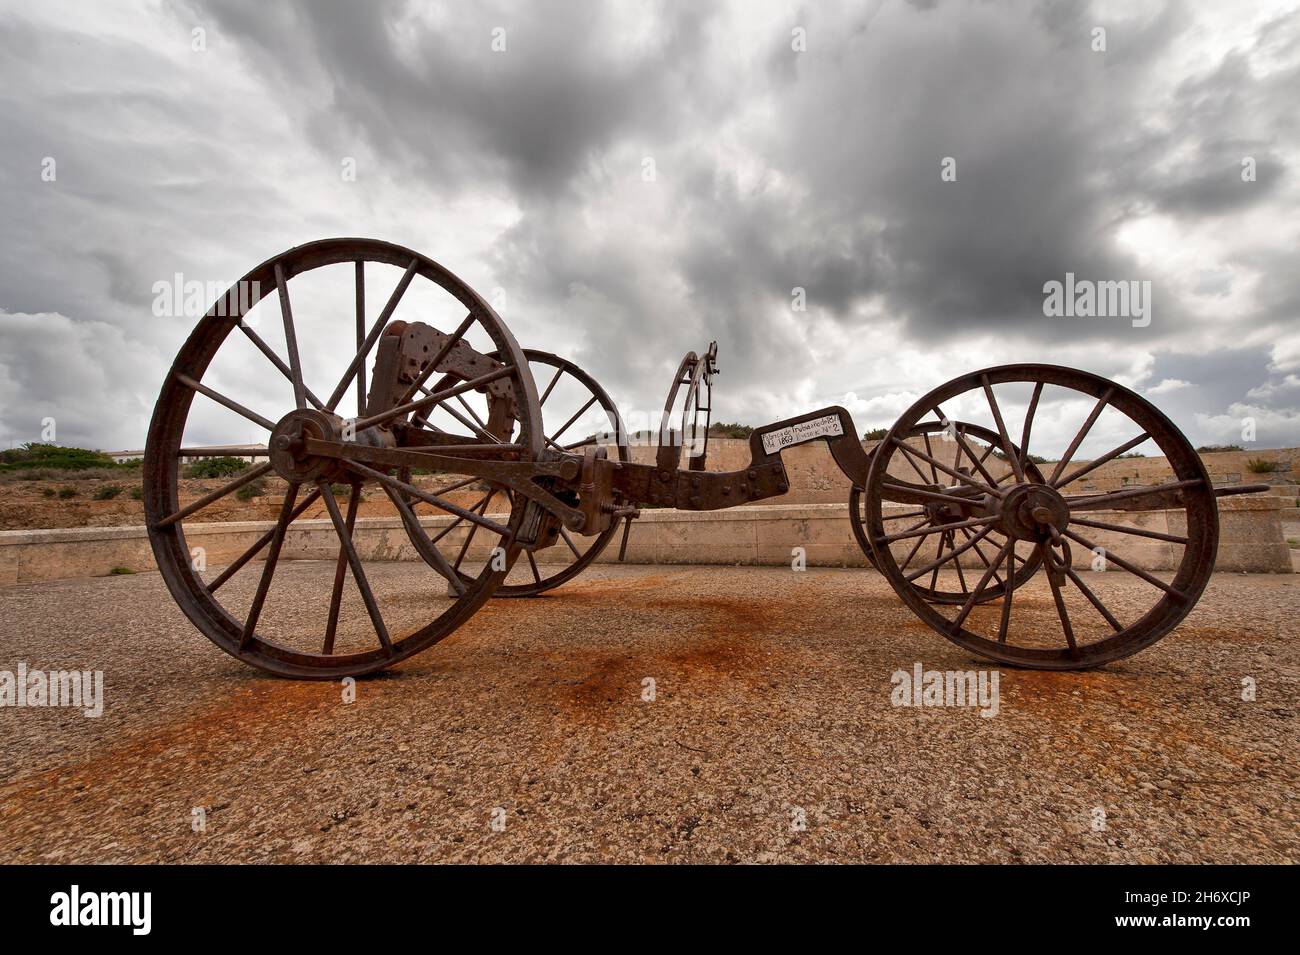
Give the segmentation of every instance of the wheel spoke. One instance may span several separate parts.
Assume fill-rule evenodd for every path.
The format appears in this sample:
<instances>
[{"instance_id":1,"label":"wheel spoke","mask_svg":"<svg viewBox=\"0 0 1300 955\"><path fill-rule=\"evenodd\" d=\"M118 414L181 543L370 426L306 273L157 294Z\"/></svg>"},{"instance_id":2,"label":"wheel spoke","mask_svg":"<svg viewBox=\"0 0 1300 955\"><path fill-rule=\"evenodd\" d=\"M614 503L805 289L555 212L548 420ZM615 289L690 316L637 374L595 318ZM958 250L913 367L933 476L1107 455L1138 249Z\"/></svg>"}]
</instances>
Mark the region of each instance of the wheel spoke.
<instances>
[{"instance_id":1,"label":"wheel spoke","mask_svg":"<svg viewBox=\"0 0 1300 955\"><path fill-rule=\"evenodd\" d=\"M1005 453L1018 481L1024 483L1025 475L1019 456L1011 444L1003 417L993 392L988 375L984 373L981 377L982 386L999 434Z\"/></svg>"},{"instance_id":2,"label":"wheel spoke","mask_svg":"<svg viewBox=\"0 0 1300 955\"><path fill-rule=\"evenodd\" d=\"M332 588L322 653L328 655L333 653L338 620L341 607L342 593L348 562L344 546L340 542ZM351 488L345 522L345 528L348 539L352 540L360 497L360 484L354 483Z\"/></svg>"},{"instance_id":3,"label":"wheel spoke","mask_svg":"<svg viewBox=\"0 0 1300 955\"><path fill-rule=\"evenodd\" d=\"M1185 601L1186 595L1140 568L1121 558L1110 550L1100 548L1105 555L1105 560L1118 566L1164 591L1169 595ZM1099 549L1097 545L1080 535L1068 529L1062 532L1064 536L1077 542L1091 551L1095 551Z\"/></svg>"},{"instance_id":4,"label":"wheel spoke","mask_svg":"<svg viewBox=\"0 0 1300 955\"><path fill-rule=\"evenodd\" d=\"M544 391L539 401L539 407L544 404L555 386L563 375L566 370L564 366L560 366Z\"/></svg>"},{"instance_id":5,"label":"wheel spoke","mask_svg":"<svg viewBox=\"0 0 1300 955\"><path fill-rule=\"evenodd\" d=\"M1064 565L1063 560L1061 563L1066 574L1098 611L1112 628L1116 632L1120 632L1123 627L1104 604L1078 574L1070 567Z\"/></svg>"},{"instance_id":6,"label":"wheel spoke","mask_svg":"<svg viewBox=\"0 0 1300 955\"><path fill-rule=\"evenodd\" d=\"M229 483L205 495L197 500L160 520L155 526L160 528L169 526L179 521L271 471L273 466L269 461L248 470Z\"/></svg>"},{"instance_id":7,"label":"wheel spoke","mask_svg":"<svg viewBox=\"0 0 1300 955\"><path fill-rule=\"evenodd\" d=\"M963 501L970 502L970 498L953 492L964 489L978 493L987 493L975 485L965 484L947 488L945 492L932 491L912 485L887 481L882 485L886 492L893 490L895 493L948 503L956 501ZM891 500L886 493L884 500Z\"/></svg>"},{"instance_id":8,"label":"wheel spoke","mask_svg":"<svg viewBox=\"0 0 1300 955\"><path fill-rule=\"evenodd\" d=\"M969 594L958 615L949 626L949 632L955 632L960 630L964 622L991 580L996 566L1003 560L1007 551L1014 547L1014 540L1009 539L999 552L992 565L988 567L974 590Z\"/></svg>"},{"instance_id":9,"label":"wheel spoke","mask_svg":"<svg viewBox=\"0 0 1300 955\"><path fill-rule=\"evenodd\" d=\"M581 553L577 547L566 529L561 526L559 530L560 533L565 542L576 558L581 559Z\"/></svg>"},{"instance_id":10,"label":"wheel spoke","mask_svg":"<svg viewBox=\"0 0 1300 955\"><path fill-rule=\"evenodd\" d=\"M458 516L455 520L436 535L431 538L431 543L436 544L467 519L462 516ZM489 498L493 492L489 490L488 494L473 505L469 511L475 512L484 499Z\"/></svg>"},{"instance_id":11,"label":"wheel spoke","mask_svg":"<svg viewBox=\"0 0 1300 955\"><path fill-rule=\"evenodd\" d=\"M564 450L557 443L559 437L587 411L597 400L597 396L593 394L585 404L557 431L546 439L548 443L560 450Z\"/></svg>"},{"instance_id":12,"label":"wheel spoke","mask_svg":"<svg viewBox=\"0 0 1300 955\"><path fill-rule=\"evenodd\" d=\"M351 537L348 532L329 483L323 480L318 483L325 504L351 568L354 580L359 590L379 640L384 649L391 653L393 648L388 632Z\"/></svg>"},{"instance_id":13,"label":"wheel spoke","mask_svg":"<svg viewBox=\"0 0 1300 955\"><path fill-rule=\"evenodd\" d=\"M931 443L929 430L922 431L922 434L927 454L934 458L934 451ZM939 484L937 471L933 463L930 464L931 479L931 483L935 484Z\"/></svg>"},{"instance_id":14,"label":"wheel spoke","mask_svg":"<svg viewBox=\"0 0 1300 955\"><path fill-rule=\"evenodd\" d=\"M919 537L916 541L911 550L899 566L904 569L907 568L925 541L925 537Z\"/></svg>"},{"instance_id":15,"label":"wheel spoke","mask_svg":"<svg viewBox=\"0 0 1300 955\"><path fill-rule=\"evenodd\" d=\"M419 521L410 505L402 495L385 485L383 489L394 505L408 530L413 546L434 565L434 569L444 577L460 597L468 590L456 571L449 563L431 540L425 546L417 542L417 537L427 538Z\"/></svg>"},{"instance_id":16,"label":"wheel spoke","mask_svg":"<svg viewBox=\"0 0 1300 955\"><path fill-rule=\"evenodd\" d=\"M894 442L906 456L912 454L919 456L940 469L960 482L964 482L964 486L973 487L985 493L989 493L997 496L996 481L990 478L990 484L986 485L973 480L972 476L963 473L920 451L909 446L895 437ZM987 476L988 472L984 469L982 464L972 456L980 471ZM921 478L925 480L923 473Z\"/></svg>"},{"instance_id":17,"label":"wheel spoke","mask_svg":"<svg viewBox=\"0 0 1300 955\"><path fill-rule=\"evenodd\" d=\"M974 464L991 489L997 486L998 482L984 466L981 459L977 458L967 442L960 425L951 422L939 407L935 406L932 410L939 416L942 422L946 422L952 425L952 432L959 445L959 451L963 450Z\"/></svg>"},{"instance_id":18,"label":"wheel spoke","mask_svg":"<svg viewBox=\"0 0 1300 955\"><path fill-rule=\"evenodd\" d=\"M277 564L290 521L299 488L298 483L289 484L273 535L269 552L265 560L261 577L256 591L240 639L239 648L242 652L252 640Z\"/></svg>"},{"instance_id":19,"label":"wheel spoke","mask_svg":"<svg viewBox=\"0 0 1300 955\"><path fill-rule=\"evenodd\" d=\"M963 593L969 593L960 559L955 559L953 562L958 576L961 589ZM947 536L949 546L955 547L956 543L955 538L955 534L950 527Z\"/></svg>"},{"instance_id":20,"label":"wheel spoke","mask_svg":"<svg viewBox=\"0 0 1300 955\"><path fill-rule=\"evenodd\" d=\"M977 542L973 546L974 551L981 562L986 567L992 566ZM1004 581L999 577L995 567L994 576L994 581L1000 586L1005 586ZM973 535L966 529L962 527L961 532L964 538L969 541Z\"/></svg>"},{"instance_id":21,"label":"wheel spoke","mask_svg":"<svg viewBox=\"0 0 1300 955\"><path fill-rule=\"evenodd\" d=\"M463 543L453 566L454 570L458 573L461 565L466 555L479 526L476 522L470 529ZM486 496L476 511L480 517L486 512L487 507L496 492L493 488Z\"/></svg>"},{"instance_id":22,"label":"wheel spoke","mask_svg":"<svg viewBox=\"0 0 1300 955\"><path fill-rule=\"evenodd\" d=\"M225 568L223 572L208 585L209 592L213 593L226 582L272 541L276 531L275 527L266 533L237 559ZM289 524L307 510L320 496L319 490L315 489L294 508L289 517Z\"/></svg>"},{"instance_id":23,"label":"wheel spoke","mask_svg":"<svg viewBox=\"0 0 1300 955\"><path fill-rule=\"evenodd\" d=\"M489 529L504 537L509 535L509 529L503 525L437 497L414 486L356 461L345 460L346 467L389 487L396 489L441 509Z\"/></svg>"},{"instance_id":24,"label":"wheel spoke","mask_svg":"<svg viewBox=\"0 0 1300 955\"><path fill-rule=\"evenodd\" d=\"M935 469L933 463L930 464L931 475L927 476L921 469L916 462L916 458L907 452L911 450L904 441L896 439L896 442L903 453L902 456L912 468L918 476L923 484L928 483L940 484L937 478L933 473Z\"/></svg>"},{"instance_id":25,"label":"wheel spoke","mask_svg":"<svg viewBox=\"0 0 1300 955\"><path fill-rule=\"evenodd\" d=\"M262 338L241 319L238 327L244 334L275 366L284 376L288 380L292 383L294 379L290 368L270 347ZM324 405L312 391L304 386L305 396L317 409L324 410Z\"/></svg>"},{"instance_id":26,"label":"wheel spoke","mask_svg":"<svg viewBox=\"0 0 1300 955\"><path fill-rule=\"evenodd\" d=\"M1057 464L1048 482L1055 487L1059 477L1109 401L1114 391L1113 387L1107 389L1099 400Z\"/></svg>"},{"instance_id":27,"label":"wheel spoke","mask_svg":"<svg viewBox=\"0 0 1300 955\"><path fill-rule=\"evenodd\" d=\"M413 259L408 266L371 329L358 349L331 395L326 405L326 410L333 412L387 325L388 321L414 277L419 264L418 259Z\"/></svg>"},{"instance_id":28,"label":"wheel spoke","mask_svg":"<svg viewBox=\"0 0 1300 955\"><path fill-rule=\"evenodd\" d=\"M235 401L181 372L176 372L175 377L183 385L208 397L269 431L274 431L275 424L268 419L252 411Z\"/></svg>"},{"instance_id":29,"label":"wheel spoke","mask_svg":"<svg viewBox=\"0 0 1300 955\"><path fill-rule=\"evenodd\" d=\"M937 581L939 568L944 561L943 554L945 539L945 534L940 533L936 553L936 557L931 566L931 574L929 588L933 592L937 587Z\"/></svg>"},{"instance_id":30,"label":"wheel spoke","mask_svg":"<svg viewBox=\"0 0 1300 955\"><path fill-rule=\"evenodd\" d=\"M488 434L487 425L480 417L477 413L465 400L463 395L457 395L456 400L466 411L477 425L479 433Z\"/></svg>"},{"instance_id":31,"label":"wheel spoke","mask_svg":"<svg viewBox=\"0 0 1300 955\"><path fill-rule=\"evenodd\" d=\"M481 423L477 424L466 418L454 408L443 401L438 403L438 407L440 407L465 427L492 443L501 443L501 439L486 430L486 426ZM427 396L435 394L422 385L419 390ZM416 421L422 420L427 426L428 420L424 415L416 415ZM459 400L461 395L454 396Z\"/></svg>"},{"instance_id":32,"label":"wheel spoke","mask_svg":"<svg viewBox=\"0 0 1300 955\"><path fill-rule=\"evenodd\" d=\"M541 576L533 553L531 550L526 552L528 561L536 584L541 584Z\"/></svg>"},{"instance_id":33,"label":"wheel spoke","mask_svg":"<svg viewBox=\"0 0 1300 955\"><path fill-rule=\"evenodd\" d=\"M1044 382L1040 380L1036 382L1026 414L1023 427L1020 445L1020 452L1023 470L1030 460L1029 453L1029 446L1033 421L1037 406L1044 386Z\"/></svg>"},{"instance_id":34,"label":"wheel spoke","mask_svg":"<svg viewBox=\"0 0 1300 955\"><path fill-rule=\"evenodd\" d=\"M956 548L946 557L942 557L941 553L935 561L906 576L907 581L914 581L928 572L937 571L938 567L945 562L954 558L972 547L990 533L993 529L991 525L981 530L965 543Z\"/></svg>"},{"instance_id":35,"label":"wheel spoke","mask_svg":"<svg viewBox=\"0 0 1300 955\"><path fill-rule=\"evenodd\" d=\"M1047 565L1047 574L1055 605L1062 627L1065 638L1072 653L1077 655L1078 649L1072 626L1056 574L1057 561L1048 543L1039 543L1039 549L1044 561Z\"/></svg>"},{"instance_id":36,"label":"wheel spoke","mask_svg":"<svg viewBox=\"0 0 1300 955\"><path fill-rule=\"evenodd\" d=\"M1070 523L1120 533L1158 540L1186 546L1190 540L1186 537L1152 531L1140 528L1083 518L1076 516L1071 516Z\"/></svg>"},{"instance_id":37,"label":"wheel spoke","mask_svg":"<svg viewBox=\"0 0 1300 955\"><path fill-rule=\"evenodd\" d=\"M438 392L434 392L422 398L394 406L383 412L365 417L355 423L356 431L360 432L370 427L381 425L389 421L440 403L459 394L476 389L513 373L513 366L503 365L502 367L478 377L466 380L458 385Z\"/></svg>"},{"instance_id":38,"label":"wheel spoke","mask_svg":"<svg viewBox=\"0 0 1300 955\"><path fill-rule=\"evenodd\" d=\"M1150 436L1145 430L1143 433L1114 449L1084 465L1079 467L1068 476L1052 484L1053 487L1060 488L1080 478L1091 471L1148 440Z\"/></svg>"},{"instance_id":39,"label":"wheel spoke","mask_svg":"<svg viewBox=\"0 0 1300 955\"><path fill-rule=\"evenodd\" d=\"M991 524L999 519L995 517L979 517L942 525L926 530L920 530L912 529L875 538L876 542L881 545L900 540L907 539L917 536L927 536L939 529L949 533L954 530L962 528L983 526Z\"/></svg>"},{"instance_id":40,"label":"wheel spoke","mask_svg":"<svg viewBox=\"0 0 1300 955\"><path fill-rule=\"evenodd\" d=\"M919 521L906 527L904 530L908 532L917 530L930 523L931 518L927 515L923 515ZM885 540L877 538L878 543L885 543Z\"/></svg>"},{"instance_id":41,"label":"wheel spoke","mask_svg":"<svg viewBox=\"0 0 1300 955\"><path fill-rule=\"evenodd\" d=\"M299 352L286 281L281 263L277 262L274 267L274 271L278 292L292 384L294 393L295 407L299 409L305 408L307 404Z\"/></svg>"},{"instance_id":42,"label":"wheel spoke","mask_svg":"<svg viewBox=\"0 0 1300 955\"><path fill-rule=\"evenodd\" d=\"M1001 609L998 642L1005 644L1008 636L1015 577L1015 556L1014 541L1012 546L1006 550L1006 559L1007 565L1006 580L1003 584L1003 600Z\"/></svg>"}]
</instances>

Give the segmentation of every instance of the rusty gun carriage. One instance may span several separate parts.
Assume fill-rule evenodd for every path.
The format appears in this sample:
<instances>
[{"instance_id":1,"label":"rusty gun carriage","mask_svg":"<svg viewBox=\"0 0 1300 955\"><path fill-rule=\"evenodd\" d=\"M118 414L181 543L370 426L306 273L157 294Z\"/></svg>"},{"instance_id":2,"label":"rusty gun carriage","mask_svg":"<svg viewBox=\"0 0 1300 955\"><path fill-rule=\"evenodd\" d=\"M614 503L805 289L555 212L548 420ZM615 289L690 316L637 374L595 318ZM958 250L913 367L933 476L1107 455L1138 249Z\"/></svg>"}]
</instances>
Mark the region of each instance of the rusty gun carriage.
<instances>
[{"instance_id":1,"label":"rusty gun carriage","mask_svg":"<svg viewBox=\"0 0 1300 955\"><path fill-rule=\"evenodd\" d=\"M1003 664L1046 669L1089 668L1135 653L1166 635L1188 615L1211 577L1218 540L1217 495L1262 490L1261 485L1216 489L1186 437L1143 396L1094 374L1048 364L1014 364L976 371L939 386L912 404L871 452L865 451L848 410L834 405L759 427L750 434L746 466L728 471L705 470L717 349L685 357L670 386L654 461L636 462L614 401L589 374L550 352L522 348L491 305L441 265L408 249L374 240L330 239L295 247L257 267L210 309L182 347L163 385L149 430L144 474L146 518L156 561L173 596L190 621L220 648L250 664L281 676L322 679L369 673L394 664L447 637L493 596L535 596L572 580L623 530L622 546L642 505L709 511L769 499L790 490L783 450L821 440L850 483L851 530L870 561L918 617L948 640ZM320 503L338 539L337 560L320 625L268 624L265 612L293 521ZM274 525L217 574L198 569L185 538L185 524L212 503L270 474L288 482ZM268 432L266 460L190 504L180 504L181 460L222 450L185 447L186 431L213 425L199 397ZM377 488L392 505L410 544L432 573L426 600L415 603L372 578L353 539L364 488ZM289 291L323 273L350 284L345 345L298 337L293 308L339 299ZM1164 457L1168 471L1159 482L1089 493L1081 479L1150 441ZM1029 452L1045 388L1057 407L1088 408L1082 423L1053 465ZM1114 606L1075 566L1075 551L1101 555L1108 568L1145 583L1144 598ZM256 398L283 403L278 417L265 416L229 394L232 377L255 358L283 376L284 395L273 399L265 376L255 376ZM248 316L263 297L248 288L276 292L284 357ZM334 366L339 383L322 398L307 385L307 357ZM399 277L375 319L368 318L366 287L383 270ZM1124 541L1160 549L1170 571L1159 576L1125 553ZM1124 437L1086 462L1075 460L1084 441L1103 432ZM1163 511L1162 529L1098 517L1132 511ZM563 389L578 411L544 423L543 410ZM365 609L348 617L343 599L349 573ZM594 419L609 425L571 441L573 424ZM403 300L416 299L422 321L394 317ZM1022 426L1013 434L1004 411L1024 405ZM230 584L259 555L260 567L243 576L253 589ZM536 560L549 547L569 556L565 563ZM217 360L238 346L245 350L232 369ZM431 473L443 482L431 488L419 476ZM354 395L355 415L339 410ZM287 584L298 603L311 599Z\"/></svg>"}]
</instances>

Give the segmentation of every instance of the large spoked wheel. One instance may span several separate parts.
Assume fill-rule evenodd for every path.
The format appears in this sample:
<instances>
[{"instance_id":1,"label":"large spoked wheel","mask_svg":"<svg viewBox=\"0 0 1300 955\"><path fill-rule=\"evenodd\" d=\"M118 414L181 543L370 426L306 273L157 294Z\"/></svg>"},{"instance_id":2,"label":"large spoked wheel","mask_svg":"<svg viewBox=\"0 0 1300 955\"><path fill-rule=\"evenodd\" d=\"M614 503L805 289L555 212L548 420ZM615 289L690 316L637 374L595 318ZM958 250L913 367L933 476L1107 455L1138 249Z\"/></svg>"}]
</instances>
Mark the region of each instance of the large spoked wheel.
<instances>
[{"instance_id":1,"label":"large spoked wheel","mask_svg":"<svg viewBox=\"0 0 1300 955\"><path fill-rule=\"evenodd\" d=\"M922 397L900 418L873 456L864 491L866 532L878 567L908 606L933 629L962 647L1002 663L1040 669L1082 669L1129 656L1162 638L1190 612L1212 574L1218 534L1216 501L1205 467L1184 437L1158 409L1130 390L1089 373L1048 365L1008 365L962 376ZM886 531L886 499L959 508L971 515L959 522L977 539L1003 541L961 604L929 602L913 583L934 570L910 554L917 538L934 541L945 528L929 524L906 533ZM955 419L989 422L1009 471L990 469L985 450L959 429L949 432L957 447L947 458L906 443L917 426L948 428ZM933 465L948 487L904 486L895 476L911 466L902 456L924 469ZM1124 477L1102 466L1126 456L1154 457ZM957 547L939 564L940 587L955 589ZM996 574L1016 582L995 601L982 601ZM1030 467L1032 446L1056 460L1037 473ZM1025 581L1018 570L1037 556L1036 572Z\"/></svg>"},{"instance_id":2,"label":"large spoked wheel","mask_svg":"<svg viewBox=\"0 0 1300 955\"><path fill-rule=\"evenodd\" d=\"M982 541L968 523L974 508L970 502L947 504L934 499L905 506L899 513L888 513L885 519L885 535L901 534L910 544L901 564L912 569L914 560L920 556L923 572L908 584L927 603L964 604L982 571L992 566L990 558L1006 540L997 527ZM910 452L912 444L931 458L948 459L951 469L970 477L973 468L963 461L963 445L952 437L960 432L977 452L981 463L1002 483L1014 477L1013 469L1001 449L998 433L966 422L953 422L950 427L935 421L922 423L903 436L906 443L895 461L903 466L902 480L913 483L919 478L923 487L940 488L957 482L937 466ZM875 558L866 529L866 501L861 487L854 485L850 492L850 522L856 540L874 567ZM996 567L991 580L975 602L982 603L1002 598L1007 585ZM1013 590L1035 574L1041 558L1035 551L1016 569ZM1043 478L1034 461L1024 461L1027 480L1043 483ZM940 586L940 570L947 564L953 571L953 580L944 582L952 587ZM915 533L922 528L936 529L939 533L923 537ZM1012 443L1012 452L1019 453L1018 447Z\"/></svg>"},{"instance_id":3,"label":"large spoked wheel","mask_svg":"<svg viewBox=\"0 0 1300 955\"><path fill-rule=\"evenodd\" d=\"M588 444L613 445L612 453L623 463L631 460L626 433L613 400L594 378L570 361L542 350L524 349L524 354L535 382L542 386L539 405L545 417L556 423L544 437L545 446L552 451L572 454ZM539 561L531 550L526 550L505 583L496 589L494 597L530 597L549 591L575 578L600 555L619 529L621 522L615 521L598 536L582 536L559 526L556 544L547 549L546 559ZM499 485L488 485L472 507L481 513L514 504L511 490ZM458 408L449 402L440 403L439 410L449 415L470 413L457 396ZM452 383L445 379L434 387L443 388ZM418 508L421 502L414 500L411 505ZM460 572L460 562L452 564ZM436 411L430 419L439 420Z\"/></svg>"},{"instance_id":4,"label":"large spoked wheel","mask_svg":"<svg viewBox=\"0 0 1300 955\"><path fill-rule=\"evenodd\" d=\"M462 281L428 258L396 245L371 240L331 239L299 246L258 266L210 309L185 342L163 386L151 423L144 465L145 508L154 555L173 597L195 626L228 654L271 673L303 679L355 676L385 668L446 637L473 614L504 580L516 556L526 501L512 501L507 513L487 517L458 503L447 487L419 488L419 498L451 520L458 517L481 534L478 562L455 573L449 563L466 536L465 528L422 532L417 550L443 555L427 561L448 597L421 586L414 600L409 574L421 564L362 560L362 554L383 553L385 540L359 548L357 519L368 491L378 498L411 491L377 455L393 445L392 430L410 427L392 396L377 406L365 383L367 366L381 341L403 314L440 329L446 351L471 364L493 353L480 378L462 381L457 394L478 403L483 420L492 419L506 461L536 462L544 447L536 389L523 352L494 310ZM227 562L192 553L185 532L210 506L255 483L269 482L278 505L274 526ZM248 452L245 448L212 448L215 441L237 444L251 438L267 442L266 461L188 503L182 503L182 461ZM306 535L292 533L302 515L329 520ZM382 310L368 309L367 290L383 289ZM481 441L471 428L457 435L463 446ZM287 561L287 556L312 557L316 561Z\"/></svg>"}]
</instances>

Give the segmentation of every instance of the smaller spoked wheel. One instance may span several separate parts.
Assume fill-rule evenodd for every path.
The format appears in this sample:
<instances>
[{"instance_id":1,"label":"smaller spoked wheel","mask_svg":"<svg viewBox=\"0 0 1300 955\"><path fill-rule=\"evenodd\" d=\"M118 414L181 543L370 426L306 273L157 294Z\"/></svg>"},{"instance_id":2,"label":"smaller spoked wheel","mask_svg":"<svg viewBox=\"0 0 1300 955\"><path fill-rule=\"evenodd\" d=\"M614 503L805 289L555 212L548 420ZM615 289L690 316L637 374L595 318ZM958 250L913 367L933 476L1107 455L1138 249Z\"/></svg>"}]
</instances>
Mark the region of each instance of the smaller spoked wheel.
<instances>
[{"instance_id":1,"label":"smaller spoked wheel","mask_svg":"<svg viewBox=\"0 0 1300 955\"><path fill-rule=\"evenodd\" d=\"M680 363L667 397L661 421L659 437L660 448L657 459L658 467L671 469L680 466L683 448L686 456L686 466L691 470L703 470L705 465L711 420L712 377L715 373L716 341L702 357L689 351Z\"/></svg>"},{"instance_id":2,"label":"smaller spoked wheel","mask_svg":"<svg viewBox=\"0 0 1300 955\"><path fill-rule=\"evenodd\" d=\"M524 356L540 391L539 404L543 417L545 452L580 453L582 448L595 444L605 446L610 457L626 463L631 460L626 434L615 403L595 379L572 362L545 351L524 348ZM601 554L623 524L616 520L599 535L585 536L559 526L553 546L535 550L525 549L505 582L495 590L494 597L534 597L574 579ZM481 491L469 508L479 514L491 514L496 510L510 511L514 504L514 495L507 487L487 482L474 482ZM457 409L450 402L438 409L448 413ZM457 573L461 572L460 555L452 564ZM413 539L419 553L425 554L416 535ZM429 415L431 424L440 421L437 413ZM444 380L435 387L442 388L452 383ZM419 508L420 501L412 501L412 508Z\"/></svg>"},{"instance_id":3,"label":"smaller spoked wheel","mask_svg":"<svg viewBox=\"0 0 1300 955\"><path fill-rule=\"evenodd\" d=\"M1210 480L1198 455L1171 422L1147 400L1127 388L1086 372L1049 365L1007 365L969 374L931 391L905 412L874 453L861 497L862 529L877 567L917 616L955 644L1001 663L1039 669L1078 669L1095 666L1133 654L1165 636L1190 612L1212 573L1218 537L1217 510ZM987 544L992 555L969 566L974 543ZM962 530L971 538L952 547ZM914 512L913 527L901 516Z\"/></svg>"},{"instance_id":4,"label":"smaller spoked wheel","mask_svg":"<svg viewBox=\"0 0 1300 955\"><path fill-rule=\"evenodd\" d=\"M949 501L934 499L896 505L884 515L885 535L898 537L903 566L908 568L909 585L922 599L932 603L963 604L971 594L974 585L1007 538L995 524L985 535L972 521L980 500L967 496ZM951 470L970 479L973 463L966 460L964 447L969 446L1000 486L1015 479L1015 472L1001 447L998 433L964 421L944 425L933 420L917 425L903 436L902 452L895 458L893 482L908 483L937 492L957 484L958 480L939 468L940 459L947 461ZM862 488L855 485L850 492L850 522L856 540L874 567L876 559L866 531L867 508ZM1001 598L1006 591L1005 568L994 568L990 582L976 598L978 604ZM1030 552L1016 568L1013 589L1035 575L1040 559L1038 552ZM1042 483L1043 478L1034 462L1025 460L1026 479ZM913 452L913 447L935 461L930 462ZM966 440L965 446L953 438L959 432ZM946 566L953 574L940 576Z\"/></svg>"}]
</instances>

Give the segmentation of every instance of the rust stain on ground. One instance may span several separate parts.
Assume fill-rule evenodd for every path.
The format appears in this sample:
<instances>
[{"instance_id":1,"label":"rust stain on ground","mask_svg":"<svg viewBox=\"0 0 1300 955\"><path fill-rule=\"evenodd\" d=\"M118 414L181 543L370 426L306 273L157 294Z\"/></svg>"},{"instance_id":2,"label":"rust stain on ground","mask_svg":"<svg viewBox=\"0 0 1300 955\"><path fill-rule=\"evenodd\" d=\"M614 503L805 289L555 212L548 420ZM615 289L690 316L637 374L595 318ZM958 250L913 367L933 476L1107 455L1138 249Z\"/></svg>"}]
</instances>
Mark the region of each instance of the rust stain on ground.
<instances>
[{"instance_id":1,"label":"rust stain on ground","mask_svg":"<svg viewBox=\"0 0 1300 955\"><path fill-rule=\"evenodd\" d=\"M1061 672L1019 670L1002 672L1002 692L1008 712L1022 714L1035 724L1059 726L1079 733L1070 740L1077 754L1114 775L1123 776L1132 772L1131 757L1124 750L1136 736L1153 744L1152 753L1184 753L1192 746L1212 754L1245 771L1260 766L1259 755L1233 746L1211 727L1190 719L1160 719L1172 703L1161 689L1163 684L1137 675L1100 669L1083 671Z\"/></svg>"},{"instance_id":2,"label":"rust stain on ground","mask_svg":"<svg viewBox=\"0 0 1300 955\"><path fill-rule=\"evenodd\" d=\"M568 650L554 654L566 672L561 674L563 713L569 720L586 723L611 720L622 707L638 702L643 678L650 676L657 680L658 692L672 692L687 683L741 682L751 686L767 683L767 671L797 665L788 649L778 655L762 635L784 628L791 613L806 609L792 601L765 601L761 607L748 600L683 595L660 597L643 602L645 606L664 611L679 611L691 618L691 624L661 649L640 649L614 654Z\"/></svg>"},{"instance_id":3,"label":"rust stain on ground","mask_svg":"<svg viewBox=\"0 0 1300 955\"><path fill-rule=\"evenodd\" d=\"M25 818L38 804L49 799L52 792L109 791L124 778L136 778L164 765L168 777L183 778L201 774L206 767L225 764L232 749L254 743L268 728L280 736L291 726L295 732L307 730L312 716L337 704L336 687L332 684L294 682L285 680L265 680L193 711L182 721L165 724L123 739L84 762L73 762L26 776L0 788L0 819Z\"/></svg>"},{"instance_id":4,"label":"rust stain on ground","mask_svg":"<svg viewBox=\"0 0 1300 955\"><path fill-rule=\"evenodd\" d=\"M1235 643L1248 643L1257 644L1268 641L1273 635L1272 631L1261 632L1253 631L1247 628L1231 629L1207 626L1190 626L1183 623L1175 632L1181 638L1198 638L1206 640L1214 640Z\"/></svg>"}]
</instances>

